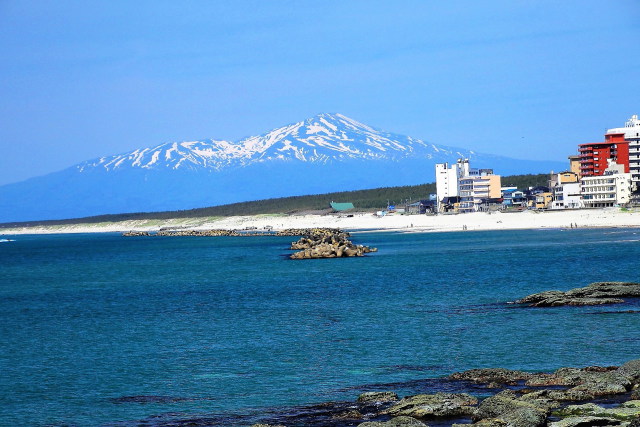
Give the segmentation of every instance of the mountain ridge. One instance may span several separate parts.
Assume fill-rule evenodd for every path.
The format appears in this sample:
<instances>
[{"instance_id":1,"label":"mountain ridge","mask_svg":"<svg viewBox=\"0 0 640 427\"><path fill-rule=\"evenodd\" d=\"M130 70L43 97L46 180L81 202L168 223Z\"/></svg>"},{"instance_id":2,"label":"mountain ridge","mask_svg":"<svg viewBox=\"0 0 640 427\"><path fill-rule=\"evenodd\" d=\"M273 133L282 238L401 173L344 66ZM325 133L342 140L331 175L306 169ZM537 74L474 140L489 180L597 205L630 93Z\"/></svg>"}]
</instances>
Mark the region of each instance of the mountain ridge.
<instances>
[{"instance_id":1,"label":"mountain ridge","mask_svg":"<svg viewBox=\"0 0 640 427\"><path fill-rule=\"evenodd\" d=\"M131 151L89 160L76 165L77 169L82 172L88 168L101 166L108 170L120 168L124 163L131 167L148 168L162 166L159 161L164 159L164 166L179 169L184 162L187 168L209 168L217 171L232 166L232 161L236 161L240 166L263 161L292 160L323 163L358 158L371 160L378 159L392 160L416 154L423 154L430 159L434 153L444 153L448 155L471 156L476 155L474 151L434 144L418 139L377 129L338 113L322 113L303 121L292 123L259 135L247 137L234 142L223 140L208 139L193 141L170 142L147 148L138 148Z\"/></svg>"},{"instance_id":2,"label":"mountain ridge","mask_svg":"<svg viewBox=\"0 0 640 427\"><path fill-rule=\"evenodd\" d=\"M61 171L15 183L0 186L0 222L58 219L116 213L180 210L262 199L381 187L412 185L434 181L434 163L454 162L459 158L469 158L474 167L492 168L499 174L517 174L536 173L562 169L564 163L520 160L426 142L422 140L377 129L340 114L325 113L235 142L212 139L197 141L170 142L82 162Z\"/></svg>"}]
</instances>

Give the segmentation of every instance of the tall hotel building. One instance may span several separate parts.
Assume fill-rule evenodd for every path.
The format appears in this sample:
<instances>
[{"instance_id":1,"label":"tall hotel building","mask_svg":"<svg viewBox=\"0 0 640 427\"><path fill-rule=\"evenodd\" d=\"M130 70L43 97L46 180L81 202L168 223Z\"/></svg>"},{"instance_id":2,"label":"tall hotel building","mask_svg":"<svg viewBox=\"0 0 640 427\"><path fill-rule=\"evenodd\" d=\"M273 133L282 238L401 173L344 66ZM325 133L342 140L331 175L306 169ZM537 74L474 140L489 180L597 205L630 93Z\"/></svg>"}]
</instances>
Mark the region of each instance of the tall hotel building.
<instances>
[{"instance_id":1,"label":"tall hotel building","mask_svg":"<svg viewBox=\"0 0 640 427\"><path fill-rule=\"evenodd\" d=\"M579 145L578 149L580 156L580 174L582 177L599 176L603 175L608 166L608 160L610 159L621 165L624 165L624 171L629 173L629 143L624 139L624 134L607 132L605 135L605 142L588 143Z\"/></svg>"},{"instance_id":2,"label":"tall hotel building","mask_svg":"<svg viewBox=\"0 0 640 427\"><path fill-rule=\"evenodd\" d=\"M638 189L640 189L640 120L638 119L638 115L633 115L625 124L625 126L620 128L613 128L608 130L606 136L616 137L618 140L622 139L628 143L628 168L624 171L632 173L632 180ZM618 161L619 165L622 162Z\"/></svg>"}]
</instances>

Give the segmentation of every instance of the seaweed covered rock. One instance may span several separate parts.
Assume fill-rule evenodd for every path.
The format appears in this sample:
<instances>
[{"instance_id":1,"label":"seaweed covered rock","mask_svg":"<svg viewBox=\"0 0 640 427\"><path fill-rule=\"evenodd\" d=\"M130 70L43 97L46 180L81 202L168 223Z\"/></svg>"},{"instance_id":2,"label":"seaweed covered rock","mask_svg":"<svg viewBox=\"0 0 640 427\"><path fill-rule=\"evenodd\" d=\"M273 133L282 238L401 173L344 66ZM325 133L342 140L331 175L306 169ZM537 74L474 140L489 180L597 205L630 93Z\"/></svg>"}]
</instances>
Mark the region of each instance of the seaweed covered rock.
<instances>
[{"instance_id":1,"label":"seaweed covered rock","mask_svg":"<svg viewBox=\"0 0 640 427\"><path fill-rule=\"evenodd\" d=\"M596 305L622 303L624 297L640 297L640 283L630 282L596 282L582 288L578 288L565 292L555 290L553 291L547 291L530 295L516 301L515 304L525 304L534 307L573 306Z\"/></svg>"},{"instance_id":2,"label":"seaweed covered rock","mask_svg":"<svg viewBox=\"0 0 640 427\"><path fill-rule=\"evenodd\" d=\"M606 408L596 404L590 403L579 405L570 405L554 412L554 415L562 417L573 416L588 416L597 417L620 420L623 421L631 421L640 418L640 400L626 401L617 407L610 408Z\"/></svg>"},{"instance_id":3,"label":"seaweed covered rock","mask_svg":"<svg viewBox=\"0 0 640 427\"><path fill-rule=\"evenodd\" d=\"M437 393L433 394L422 394L406 397L382 413L395 416L407 416L420 418L429 417L452 417L470 415L472 414L478 401L475 397L465 393Z\"/></svg>"},{"instance_id":4,"label":"seaweed covered rock","mask_svg":"<svg viewBox=\"0 0 640 427\"><path fill-rule=\"evenodd\" d=\"M474 369L452 374L449 378L455 380L467 381L478 384L499 385L514 385L521 381L528 380L533 377L533 374L520 371L512 370L501 368L487 368L483 369Z\"/></svg>"},{"instance_id":5,"label":"seaweed covered rock","mask_svg":"<svg viewBox=\"0 0 640 427\"><path fill-rule=\"evenodd\" d=\"M577 416L565 418L559 421L549 423L548 426L551 427L588 427L611 426L619 426L623 424L621 421L604 418L600 417L584 416Z\"/></svg>"},{"instance_id":6,"label":"seaweed covered rock","mask_svg":"<svg viewBox=\"0 0 640 427\"><path fill-rule=\"evenodd\" d=\"M601 396L620 394L625 393L632 389L632 383L628 377L622 373L615 367L589 367L581 369L571 368L561 368L551 374L539 374L534 376L525 383L529 386L565 386L570 388L563 390L553 390L549 391L549 396L554 399L560 401L575 401L586 400ZM635 372L629 366L630 372Z\"/></svg>"},{"instance_id":7,"label":"seaweed covered rock","mask_svg":"<svg viewBox=\"0 0 640 427\"><path fill-rule=\"evenodd\" d=\"M382 392L366 392L359 395L357 399L357 403L364 404L370 404L381 403L394 402L398 400L398 396L395 392L386 391Z\"/></svg>"},{"instance_id":8,"label":"seaweed covered rock","mask_svg":"<svg viewBox=\"0 0 640 427\"><path fill-rule=\"evenodd\" d=\"M427 425L420 421L414 418L405 416L400 416L384 422L378 421L371 421L362 423L357 426L359 427L428 427Z\"/></svg>"},{"instance_id":9,"label":"seaweed covered rock","mask_svg":"<svg viewBox=\"0 0 640 427\"><path fill-rule=\"evenodd\" d=\"M504 425L516 427L541 426L545 424L547 417L551 410L557 404L547 399L538 399L534 398L524 399L517 396L516 393L510 390L505 390L482 401L476 410L473 415L473 420L478 421L485 420L485 423L498 424L504 423Z\"/></svg>"},{"instance_id":10,"label":"seaweed covered rock","mask_svg":"<svg viewBox=\"0 0 640 427\"><path fill-rule=\"evenodd\" d=\"M634 383L636 384L640 384L640 359L636 359L625 363L618 368L617 371L620 375L624 376Z\"/></svg>"}]
</instances>

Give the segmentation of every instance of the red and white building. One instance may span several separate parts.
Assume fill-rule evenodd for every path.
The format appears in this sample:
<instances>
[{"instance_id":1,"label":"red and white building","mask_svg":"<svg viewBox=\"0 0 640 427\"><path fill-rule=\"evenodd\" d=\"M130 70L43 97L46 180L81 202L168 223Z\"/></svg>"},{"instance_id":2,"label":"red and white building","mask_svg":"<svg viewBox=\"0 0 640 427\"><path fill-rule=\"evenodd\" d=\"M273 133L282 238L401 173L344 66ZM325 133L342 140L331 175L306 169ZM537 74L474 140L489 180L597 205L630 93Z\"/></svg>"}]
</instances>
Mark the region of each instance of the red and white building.
<instances>
[{"instance_id":1,"label":"red and white building","mask_svg":"<svg viewBox=\"0 0 640 427\"><path fill-rule=\"evenodd\" d=\"M634 115L626 122L624 127L610 129L607 131L607 135L614 135L618 138L622 137L629 145L629 149L628 153L629 159L628 161L629 169L624 171L632 173L632 180L640 190L640 120L638 119L638 115Z\"/></svg>"},{"instance_id":2,"label":"red and white building","mask_svg":"<svg viewBox=\"0 0 640 427\"><path fill-rule=\"evenodd\" d=\"M582 177L599 176L603 175L608 166L608 160L624 166L625 173L629 173L629 142L625 140L624 133L606 133L604 142L600 142L580 144L578 148L580 159L580 174Z\"/></svg>"}]
</instances>

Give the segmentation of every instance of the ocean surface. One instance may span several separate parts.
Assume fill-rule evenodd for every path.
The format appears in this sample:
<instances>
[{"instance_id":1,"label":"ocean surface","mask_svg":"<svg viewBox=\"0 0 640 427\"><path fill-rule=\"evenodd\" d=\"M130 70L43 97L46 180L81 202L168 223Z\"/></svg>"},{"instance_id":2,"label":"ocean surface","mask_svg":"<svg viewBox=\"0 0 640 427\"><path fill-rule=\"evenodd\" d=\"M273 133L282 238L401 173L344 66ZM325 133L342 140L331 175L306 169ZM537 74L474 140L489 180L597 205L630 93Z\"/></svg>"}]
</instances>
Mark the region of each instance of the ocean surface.
<instances>
[{"instance_id":1,"label":"ocean surface","mask_svg":"<svg viewBox=\"0 0 640 427\"><path fill-rule=\"evenodd\" d=\"M249 425L266 413L285 413L298 405L354 399L363 391L391 388L403 394L428 388L422 380L437 379L456 371L481 367L501 367L534 371L551 371L563 366L617 365L640 356L640 306L636 300L623 305L534 309L505 304L527 294L553 289L566 290L598 281L639 281L640 229L574 229L413 234L354 233L352 241L378 247L380 252L362 258L292 261L285 259L292 237L122 237L118 234L18 236L0 244L0 425L176 425L195 418L225 425Z\"/></svg>"}]
</instances>

